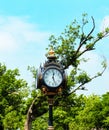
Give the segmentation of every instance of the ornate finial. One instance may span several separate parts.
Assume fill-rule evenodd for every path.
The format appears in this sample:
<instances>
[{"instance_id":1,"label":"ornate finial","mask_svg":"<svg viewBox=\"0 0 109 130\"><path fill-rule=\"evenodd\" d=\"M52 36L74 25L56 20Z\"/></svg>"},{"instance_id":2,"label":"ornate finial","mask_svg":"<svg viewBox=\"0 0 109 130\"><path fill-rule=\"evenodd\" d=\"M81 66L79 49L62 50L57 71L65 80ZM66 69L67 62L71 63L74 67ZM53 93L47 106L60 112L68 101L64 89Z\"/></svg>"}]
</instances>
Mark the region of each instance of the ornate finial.
<instances>
[{"instance_id":1,"label":"ornate finial","mask_svg":"<svg viewBox=\"0 0 109 130\"><path fill-rule=\"evenodd\" d=\"M55 59L56 58L55 53L53 49L53 48L52 46L48 53L47 58L50 59Z\"/></svg>"},{"instance_id":2,"label":"ornate finial","mask_svg":"<svg viewBox=\"0 0 109 130\"><path fill-rule=\"evenodd\" d=\"M51 48L48 53L48 54L51 58L53 56L54 58L55 54L55 53L52 47Z\"/></svg>"}]
</instances>

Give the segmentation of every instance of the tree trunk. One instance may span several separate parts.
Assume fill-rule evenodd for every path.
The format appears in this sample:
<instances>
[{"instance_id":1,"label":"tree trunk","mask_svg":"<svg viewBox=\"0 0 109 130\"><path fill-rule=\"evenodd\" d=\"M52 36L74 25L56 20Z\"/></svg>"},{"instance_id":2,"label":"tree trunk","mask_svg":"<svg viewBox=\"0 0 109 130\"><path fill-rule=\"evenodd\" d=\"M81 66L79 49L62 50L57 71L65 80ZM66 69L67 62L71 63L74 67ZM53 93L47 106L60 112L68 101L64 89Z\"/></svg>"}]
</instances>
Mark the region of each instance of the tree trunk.
<instances>
[{"instance_id":1,"label":"tree trunk","mask_svg":"<svg viewBox=\"0 0 109 130\"><path fill-rule=\"evenodd\" d=\"M31 115L28 111L27 116L27 118L25 122L24 130L31 130L32 123L31 116Z\"/></svg>"},{"instance_id":2,"label":"tree trunk","mask_svg":"<svg viewBox=\"0 0 109 130\"><path fill-rule=\"evenodd\" d=\"M36 100L36 98L35 98L29 108L27 114L27 116L24 127L24 130L31 130L32 124L32 109L34 104ZM1 130L1 129L0 128L0 130Z\"/></svg>"}]
</instances>

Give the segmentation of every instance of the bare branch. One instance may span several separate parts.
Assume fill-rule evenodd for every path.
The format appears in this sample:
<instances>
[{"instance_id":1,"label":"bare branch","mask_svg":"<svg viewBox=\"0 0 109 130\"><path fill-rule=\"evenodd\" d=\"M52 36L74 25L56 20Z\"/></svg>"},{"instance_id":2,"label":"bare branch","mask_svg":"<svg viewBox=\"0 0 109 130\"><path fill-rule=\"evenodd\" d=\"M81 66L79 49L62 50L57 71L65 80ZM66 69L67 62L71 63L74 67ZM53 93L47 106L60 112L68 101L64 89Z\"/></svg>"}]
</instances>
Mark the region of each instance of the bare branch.
<instances>
[{"instance_id":1,"label":"bare branch","mask_svg":"<svg viewBox=\"0 0 109 130\"><path fill-rule=\"evenodd\" d=\"M96 75L91 78L90 79L89 81L81 84L71 92L68 94L70 95L80 89L84 84L88 83L94 79L100 76L102 76L105 71L107 67L103 67L105 68L101 71L103 72L100 72L100 73Z\"/></svg>"},{"instance_id":2,"label":"bare branch","mask_svg":"<svg viewBox=\"0 0 109 130\"><path fill-rule=\"evenodd\" d=\"M80 53L77 58L84 54L86 51L91 51L93 49L88 50L90 49L86 49Z\"/></svg>"},{"instance_id":3,"label":"bare branch","mask_svg":"<svg viewBox=\"0 0 109 130\"><path fill-rule=\"evenodd\" d=\"M91 30L86 37L81 40L78 48L76 52L76 56L82 46L88 39L89 37L93 32L95 28L95 22L93 17L91 17L93 24L93 26ZM83 31L82 33L84 33ZM83 30L83 29L82 28L82 30Z\"/></svg>"}]
</instances>

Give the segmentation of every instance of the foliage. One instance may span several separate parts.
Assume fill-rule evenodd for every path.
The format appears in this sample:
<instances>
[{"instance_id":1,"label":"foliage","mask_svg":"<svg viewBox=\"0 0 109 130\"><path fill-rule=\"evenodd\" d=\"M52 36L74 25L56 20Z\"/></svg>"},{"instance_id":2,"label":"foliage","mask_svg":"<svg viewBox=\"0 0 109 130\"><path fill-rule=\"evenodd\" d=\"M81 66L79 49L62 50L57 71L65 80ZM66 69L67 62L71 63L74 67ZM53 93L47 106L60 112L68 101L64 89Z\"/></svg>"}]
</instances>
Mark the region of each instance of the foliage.
<instances>
[{"instance_id":1,"label":"foliage","mask_svg":"<svg viewBox=\"0 0 109 130\"><path fill-rule=\"evenodd\" d=\"M67 77L67 86L66 90L64 90L62 95L55 96L54 111L54 126L56 130L89 130L92 128L99 128L103 127L105 128L109 127L109 108L108 110L109 102L109 92L100 97L96 95L87 96L81 95L77 96L75 92L78 90L83 90L85 89L84 85L89 82L90 82L95 78L103 74L107 66L104 60L101 65L102 65L103 69L101 72L98 72L92 77L87 73L79 68L80 62L87 62L87 60L82 57L86 52L94 50L97 42L108 35L109 31L107 27L104 32L99 32L95 37L94 33L95 27L95 22L93 17L91 17L92 23L92 28L89 30L85 30L85 28L88 23L88 18L87 14L83 14L82 19L80 23L75 20L69 25L65 29L63 33L57 38L52 34L50 38L50 43L48 49L52 47L54 50L58 59L63 66L65 70L70 68L70 73ZM31 92L27 86L27 82L22 79L19 79L20 74L18 69L11 70L7 70L5 65L0 64L0 130L18 130L16 129L24 130L22 129L29 130L43 130L47 129L48 112L48 108L47 97L41 94L41 92L35 88L35 82L33 83ZM33 73L33 77L36 81L36 75L37 71L35 67L28 66L28 70ZM25 123L25 128L23 127ZM29 126L28 129L26 126Z\"/></svg>"},{"instance_id":2,"label":"foliage","mask_svg":"<svg viewBox=\"0 0 109 130\"><path fill-rule=\"evenodd\" d=\"M92 128L101 128L102 125L102 123L100 122L102 118L101 111L102 108L99 97L98 96L94 96L94 95L85 99L85 105L84 109L78 112L78 117L77 115L75 120L76 122L76 126L79 126L79 129L85 129L89 130L88 129L90 130ZM99 126L100 124L101 126Z\"/></svg>"},{"instance_id":3,"label":"foliage","mask_svg":"<svg viewBox=\"0 0 109 130\"><path fill-rule=\"evenodd\" d=\"M109 30L107 27L104 32L99 32L96 36L94 35L95 25L95 21L93 17L91 17L92 23L92 27L90 30L86 31L85 28L89 22L88 23L88 18L87 14L83 14L82 17L82 19L79 24L76 19L69 25L67 26L66 27L63 33L58 37L56 37L53 35L51 35L50 39L49 37L50 43L47 49L51 48L51 46L54 50L58 59L61 63L63 65L64 69L69 69L70 66L71 73L68 77L68 90L73 90L72 92L70 91L70 93L72 93L79 89L84 89L83 85L89 82L95 78L102 75L106 68L106 64L105 59L101 64L103 68L104 69L100 72L95 73L95 74L92 78L90 75L80 68L79 67L80 63L83 62L87 62L87 59L84 58L80 56L82 56L89 51L91 51L95 49L95 46L98 41L107 36L108 36Z\"/></svg>"},{"instance_id":4,"label":"foliage","mask_svg":"<svg viewBox=\"0 0 109 130\"><path fill-rule=\"evenodd\" d=\"M25 101L25 97L28 95L27 88L27 83L23 79L19 79L18 76L20 76L18 69L11 70L9 69L8 71L5 65L0 64L0 126L1 130L4 128L4 129L8 129L10 130L19 128L19 126L23 126L20 124L23 124L23 109Z\"/></svg>"},{"instance_id":5,"label":"foliage","mask_svg":"<svg viewBox=\"0 0 109 130\"><path fill-rule=\"evenodd\" d=\"M109 111L108 106L109 108L109 92L105 93L107 94L102 95L102 102L103 110L102 108L103 121L103 126L105 127L109 127Z\"/></svg>"},{"instance_id":6,"label":"foliage","mask_svg":"<svg viewBox=\"0 0 109 130\"><path fill-rule=\"evenodd\" d=\"M95 29L95 22L93 17L91 17L92 21L92 29L86 34L85 28L88 23L88 21L87 14L83 14L82 19L82 21L80 23L75 20L69 25L67 26L66 27L63 33L58 37L57 38L53 35L49 38L50 42L49 47L52 47L55 51L57 56L60 60L64 66L65 69L69 67L70 66L77 67L80 63L80 56L87 52L87 51L91 51L95 49L95 44L100 40L105 37L109 33L109 29L107 27L105 32L101 32L96 35L98 36L93 36L93 33Z\"/></svg>"},{"instance_id":7,"label":"foliage","mask_svg":"<svg viewBox=\"0 0 109 130\"><path fill-rule=\"evenodd\" d=\"M32 130L38 129L43 130L47 129L48 125L47 123L48 121L48 105L46 97L41 94L40 91L33 92L31 93L31 97L24 98L27 96L27 92L25 91L27 88L27 84L24 80L18 79L19 74L18 70L7 70L6 66L1 64L0 71L2 72L0 76L0 99L1 97L0 104L0 128L4 129L5 130L16 130L20 127L21 130L25 129L23 127L27 111L30 106L31 102L36 98L32 111L32 116L34 116L32 122ZM108 128L109 126L109 108L108 110L109 102L109 94L107 91L107 93L101 96L93 95L87 96L81 95L77 96L75 93L71 93L71 94L67 96L63 95L57 96L55 98L53 113L54 121L54 125L55 129L60 130L89 130L92 128ZM7 77L8 81L5 81Z\"/></svg>"},{"instance_id":8,"label":"foliage","mask_svg":"<svg viewBox=\"0 0 109 130\"><path fill-rule=\"evenodd\" d=\"M33 120L32 126L32 130L38 129L37 130L39 129L40 130L46 130L48 126L47 121L48 123L48 114L46 113L44 114L39 117L37 117L37 118L34 122ZM42 128L42 126L43 126L43 127Z\"/></svg>"},{"instance_id":9,"label":"foliage","mask_svg":"<svg viewBox=\"0 0 109 130\"><path fill-rule=\"evenodd\" d=\"M55 98L54 111L54 124L55 128L60 130L71 129L76 129L72 127L73 124L77 126L77 129L81 129L81 130L86 129L83 124L82 118L80 119L81 114L84 113L85 109L85 104L89 105L88 104L83 96L77 97L76 98L75 92L80 89L83 90L85 89L84 84L88 83L89 82L95 78L102 75L106 68L106 63L104 60L102 64L103 70L100 72L95 73L95 75L91 77L90 75L83 70L80 69L79 66L81 62L87 62L87 60L81 57L85 53L89 51L95 50L95 46L98 41L107 36L109 29L107 29L103 32L99 32L96 36L94 36L95 24L94 18L92 17L91 16L92 24L92 28L86 32L85 28L88 23L88 19L87 14L83 14L82 19L80 23L75 20L69 25L65 28L64 32L58 37L57 38L53 35L49 38L50 42L48 49L52 47L54 50L58 59L65 69L69 69L69 66L71 71L67 78L67 87L66 89L61 96L56 96ZM35 121L33 121L33 125L37 128L43 129L38 122L40 121L44 124L47 119L45 115L48 113L45 110L46 114L42 113L38 118L36 114L36 118L37 117ZM91 125L90 125L87 120L87 129L91 128L92 124L92 127L98 127L98 124L99 118L101 119L101 115L100 113L100 118L99 116L96 124L95 121L96 116L93 121ZM29 67L29 70L34 73L33 74L34 78L36 76L34 67ZM78 125L76 120L79 120L82 124L82 125L81 128L79 123ZM96 107L94 108L92 106L93 112L92 112L93 114L95 109L99 110L100 109ZM32 109L33 111L32 115L35 115L34 110L35 109ZM36 100L36 105L38 106L39 104ZM97 100L99 105L99 98ZM92 104L96 104L94 103L92 99ZM43 106L41 106L41 110ZM34 127L31 128L35 129ZM90 113L89 118L91 114ZM45 117L43 118L40 117ZM104 122L106 121L105 119Z\"/></svg>"}]
</instances>

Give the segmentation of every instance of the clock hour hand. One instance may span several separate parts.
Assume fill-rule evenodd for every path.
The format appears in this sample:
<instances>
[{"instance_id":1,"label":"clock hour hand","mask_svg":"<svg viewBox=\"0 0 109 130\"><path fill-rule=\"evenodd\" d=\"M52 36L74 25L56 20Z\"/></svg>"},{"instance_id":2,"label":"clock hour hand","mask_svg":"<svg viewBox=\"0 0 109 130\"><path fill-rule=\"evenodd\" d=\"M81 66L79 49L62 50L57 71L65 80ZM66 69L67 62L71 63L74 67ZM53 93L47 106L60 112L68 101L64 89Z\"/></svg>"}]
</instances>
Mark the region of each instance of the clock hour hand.
<instances>
[{"instance_id":1,"label":"clock hour hand","mask_svg":"<svg viewBox=\"0 0 109 130\"><path fill-rule=\"evenodd\" d=\"M53 71L52 79L54 80L54 73Z\"/></svg>"},{"instance_id":2,"label":"clock hour hand","mask_svg":"<svg viewBox=\"0 0 109 130\"><path fill-rule=\"evenodd\" d=\"M55 75L53 71L53 75L52 78L55 84L56 84L56 82L54 76Z\"/></svg>"}]
</instances>

